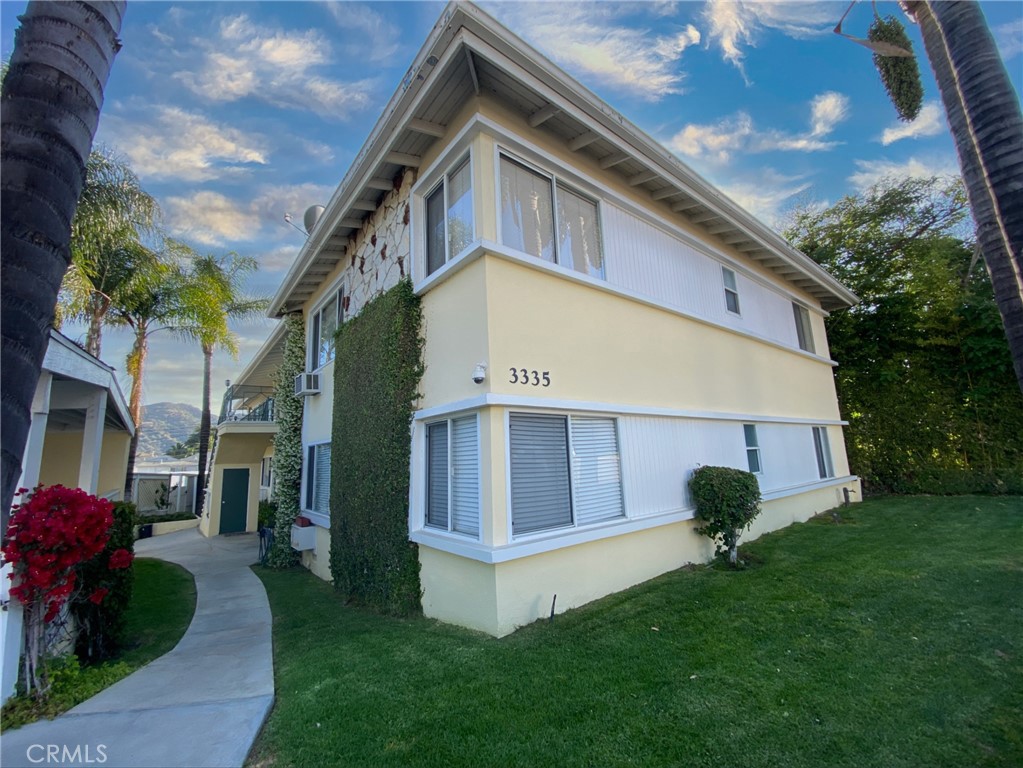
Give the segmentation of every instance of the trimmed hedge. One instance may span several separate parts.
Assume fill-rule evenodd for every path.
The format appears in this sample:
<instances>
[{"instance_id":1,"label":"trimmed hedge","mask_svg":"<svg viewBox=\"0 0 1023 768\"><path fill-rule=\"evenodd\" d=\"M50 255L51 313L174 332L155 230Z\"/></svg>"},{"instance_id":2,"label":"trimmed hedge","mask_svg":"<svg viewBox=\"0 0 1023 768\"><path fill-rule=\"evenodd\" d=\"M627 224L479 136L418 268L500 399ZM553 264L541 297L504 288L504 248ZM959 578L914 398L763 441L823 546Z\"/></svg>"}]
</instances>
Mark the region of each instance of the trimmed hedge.
<instances>
[{"instance_id":1,"label":"trimmed hedge","mask_svg":"<svg viewBox=\"0 0 1023 768\"><path fill-rule=\"evenodd\" d=\"M757 478L750 472L729 467L701 466L695 470L689 482L690 489L696 509L696 517L705 523L695 531L709 537L715 542L718 555L726 556L733 566L737 564L737 545L742 531L748 528L760 511L761 495Z\"/></svg>"},{"instance_id":2,"label":"trimmed hedge","mask_svg":"<svg viewBox=\"0 0 1023 768\"><path fill-rule=\"evenodd\" d=\"M331 571L336 589L348 600L401 616L422 610L417 546L408 539L408 516L410 449L410 427L423 371L420 302L407 279L366 305L357 317L343 324L338 331L334 372L334 412L331 457Z\"/></svg>"},{"instance_id":3,"label":"trimmed hedge","mask_svg":"<svg viewBox=\"0 0 1023 768\"><path fill-rule=\"evenodd\" d=\"M105 547L97 556L81 565L78 570L77 596L69 604L69 610L78 629L75 645L75 654L85 664L94 664L112 657L119 651L124 641L125 616L131 600L134 583L134 567L110 569L109 564L112 553L122 549L134 553L135 530L138 520L136 507L133 503L121 501L114 504L110 537ZM109 590L101 603L95 604L87 598L102 587Z\"/></svg>"}]
</instances>

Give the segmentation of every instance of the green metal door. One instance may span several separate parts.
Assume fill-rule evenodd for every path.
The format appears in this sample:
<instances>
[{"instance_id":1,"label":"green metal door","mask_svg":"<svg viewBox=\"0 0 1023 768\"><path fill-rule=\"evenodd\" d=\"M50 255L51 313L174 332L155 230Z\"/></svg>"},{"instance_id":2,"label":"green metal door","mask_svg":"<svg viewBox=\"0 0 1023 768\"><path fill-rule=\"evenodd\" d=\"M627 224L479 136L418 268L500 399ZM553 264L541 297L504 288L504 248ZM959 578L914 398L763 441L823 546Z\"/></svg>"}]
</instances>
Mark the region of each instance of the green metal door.
<instances>
[{"instance_id":1,"label":"green metal door","mask_svg":"<svg viewBox=\"0 0 1023 768\"><path fill-rule=\"evenodd\" d=\"M232 533L245 531L248 505L249 469L225 469L223 473L221 504L220 534Z\"/></svg>"}]
</instances>

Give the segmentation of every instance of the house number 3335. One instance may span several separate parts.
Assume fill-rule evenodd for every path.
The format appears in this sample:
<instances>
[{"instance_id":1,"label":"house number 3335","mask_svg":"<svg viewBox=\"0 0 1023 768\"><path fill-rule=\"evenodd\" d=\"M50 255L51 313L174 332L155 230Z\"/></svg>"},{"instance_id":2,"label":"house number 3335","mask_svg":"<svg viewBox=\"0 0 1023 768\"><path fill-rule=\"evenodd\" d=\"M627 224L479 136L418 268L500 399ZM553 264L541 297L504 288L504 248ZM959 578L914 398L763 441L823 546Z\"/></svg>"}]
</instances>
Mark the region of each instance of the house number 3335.
<instances>
[{"instance_id":1,"label":"house number 3335","mask_svg":"<svg viewBox=\"0 0 1023 768\"><path fill-rule=\"evenodd\" d=\"M513 368L509 368L510 374L509 383L516 384L547 387L551 385L550 371L545 371L539 372L535 370L528 370L524 368Z\"/></svg>"}]
</instances>

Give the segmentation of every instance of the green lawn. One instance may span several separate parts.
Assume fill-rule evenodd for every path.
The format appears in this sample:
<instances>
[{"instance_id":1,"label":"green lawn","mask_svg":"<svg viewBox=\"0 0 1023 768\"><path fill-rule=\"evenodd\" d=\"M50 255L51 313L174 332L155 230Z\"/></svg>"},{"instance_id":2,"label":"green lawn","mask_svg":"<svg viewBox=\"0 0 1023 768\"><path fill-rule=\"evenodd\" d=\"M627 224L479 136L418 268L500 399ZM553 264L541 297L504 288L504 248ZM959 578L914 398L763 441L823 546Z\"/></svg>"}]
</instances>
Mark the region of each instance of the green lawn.
<instances>
[{"instance_id":1,"label":"green lawn","mask_svg":"<svg viewBox=\"0 0 1023 768\"><path fill-rule=\"evenodd\" d=\"M1023 758L1023 498L916 497L867 501L848 510L843 525L822 518L770 535L744 549L755 565L738 573L707 566L684 569L497 640L425 619L399 620L344 606L328 585L301 569L280 573L259 569L273 609L277 703L250 759L257 766L768 766L907 766L1020 766Z\"/></svg>"},{"instance_id":2,"label":"green lawn","mask_svg":"<svg viewBox=\"0 0 1023 768\"><path fill-rule=\"evenodd\" d=\"M158 560L138 558L134 561L135 581L132 598L126 617L125 649L117 658L94 666L79 668L73 656L54 673L52 687L47 699L41 702L22 696L14 697L4 705L2 713L2 729L15 728L42 718L53 718L100 692L137 669L173 649L190 624L196 601L194 579L188 571L177 565Z\"/></svg>"}]
</instances>

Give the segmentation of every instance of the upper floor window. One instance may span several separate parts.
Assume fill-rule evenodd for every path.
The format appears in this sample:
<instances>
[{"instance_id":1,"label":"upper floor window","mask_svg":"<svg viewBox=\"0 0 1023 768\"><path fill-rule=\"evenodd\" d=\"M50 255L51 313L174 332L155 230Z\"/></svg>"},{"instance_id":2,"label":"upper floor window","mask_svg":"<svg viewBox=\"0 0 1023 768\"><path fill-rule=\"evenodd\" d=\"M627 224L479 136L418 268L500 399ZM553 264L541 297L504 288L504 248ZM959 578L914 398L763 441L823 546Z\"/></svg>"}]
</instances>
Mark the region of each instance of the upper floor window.
<instances>
[{"instance_id":1,"label":"upper floor window","mask_svg":"<svg viewBox=\"0 0 1023 768\"><path fill-rule=\"evenodd\" d=\"M338 289L329 295L328 299L311 315L310 356L310 368L315 369L321 367L335 358L335 334L343 319L343 289Z\"/></svg>"},{"instance_id":2,"label":"upper floor window","mask_svg":"<svg viewBox=\"0 0 1023 768\"><path fill-rule=\"evenodd\" d=\"M542 173L501 154L500 161L501 199L500 206L502 244L509 247L597 278L604 279L604 266L597 204L561 183L555 177Z\"/></svg>"},{"instance_id":3,"label":"upper floor window","mask_svg":"<svg viewBox=\"0 0 1023 768\"><path fill-rule=\"evenodd\" d=\"M736 314L740 314L739 295L737 285L736 275L734 271L726 267L722 267L722 274L724 289L726 307L729 312Z\"/></svg>"},{"instance_id":4,"label":"upper floor window","mask_svg":"<svg viewBox=\"0 0 1023 768\"><path fill-rule=\"evenodd\" d=\"M427 274L431 274L456 256L474 240L474 224L470 158L466 157L449 172L426 197L426 258Z\"/></svg>"},{"instance_id":5,"label":"upper floor window","mask_svg":"<svg viewBox=\"0 0 1023 768\"><path fill-rule=\"evenodd\" d=\"M794 303L792 304L798 343L799 348L810 353L815 353L815 349L809 312L806 308L798 304Z\"/></svg>"}]
</instances>

